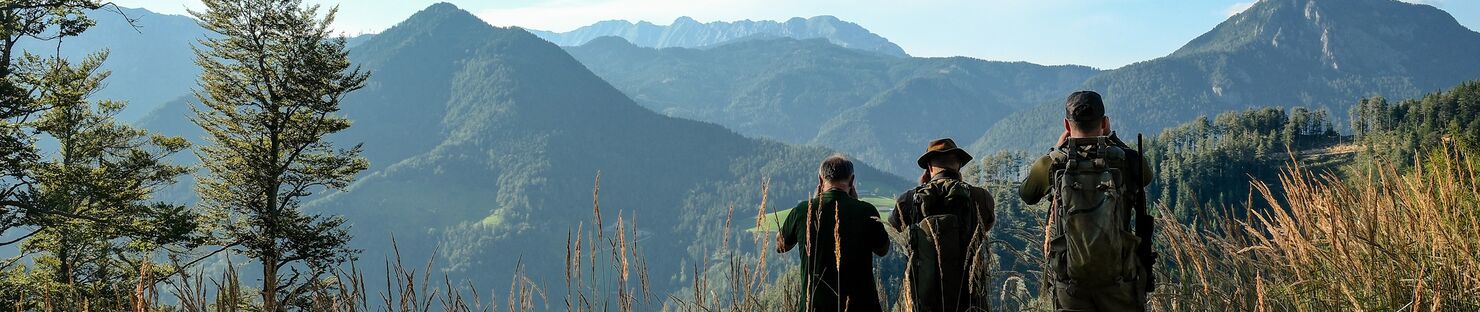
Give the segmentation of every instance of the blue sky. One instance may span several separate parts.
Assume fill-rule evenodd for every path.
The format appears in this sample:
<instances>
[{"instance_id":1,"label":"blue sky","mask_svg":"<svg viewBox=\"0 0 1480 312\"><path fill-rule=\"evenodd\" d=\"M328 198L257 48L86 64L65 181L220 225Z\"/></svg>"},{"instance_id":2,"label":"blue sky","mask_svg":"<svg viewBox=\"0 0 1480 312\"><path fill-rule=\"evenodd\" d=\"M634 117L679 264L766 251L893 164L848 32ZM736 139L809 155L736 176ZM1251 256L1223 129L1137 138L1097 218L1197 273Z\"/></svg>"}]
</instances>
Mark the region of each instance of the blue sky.
<instances>
[{"instance_id":1,"label":"blue sky","mask_svg":"<svg viewBox=\"0 0 1480 312\"><path fill-rule=\"evenodd\" d=\"M991 60L1022 61L1044 64L1080 64L1109 69L1166 55L1256 0L815 0L448 0L462 8L472 12L494 25L565 31L605 19L646 20L663 26L680 16L690 16L702 22L744 20L782 20L799 16L833 15L858 24L893 41L914 56L967 56ZM310 3L339 4L341 12L336 28L350 34L382 31L438 0L306 0ZM1480 0L1405 0L1433 5L1446 10L1471 29L1480 29ZM184 14L186 8L199 8L199 0L112 0L123 7L141 7L164 13Z\"/></svg>"}]
</instances>

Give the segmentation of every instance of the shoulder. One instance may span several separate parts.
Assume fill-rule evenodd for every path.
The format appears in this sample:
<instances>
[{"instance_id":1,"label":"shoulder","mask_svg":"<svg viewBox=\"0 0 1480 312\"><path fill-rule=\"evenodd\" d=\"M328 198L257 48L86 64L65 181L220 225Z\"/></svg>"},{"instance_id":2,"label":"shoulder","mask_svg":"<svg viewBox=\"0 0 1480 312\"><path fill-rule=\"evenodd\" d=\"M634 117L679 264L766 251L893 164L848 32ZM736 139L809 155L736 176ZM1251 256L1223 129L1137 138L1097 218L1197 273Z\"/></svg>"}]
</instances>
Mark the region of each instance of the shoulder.
<instances>
[{"instance_id":1,"label":"shoulder","mask_svg":"<svg viewBox=\"0 0 1480 312\"><path fill-rule=\"evenodd\" d=\"M865 201L855 199L851 201L853 202L852 206L858 209L863 211L877 213L877 208L872 204Z\"/></svg>"},{"instance_id":2,"label":"shoulder","mask_svg":"<svg viewBox=\"0 0 1480 312\"><path fill-rule=\"evenodd\" d=\"M1030 169L1030 174L1047 174L1057 160L1055 155L1063 155L1060 153L1056 151L1045 154L1037 159L1032 165Z\"/></svg>"},{"instance_id":3,"label":"shoulder","mask_svg":"<svg viewBox=\"0 0 1480 312\"><path fill-rule=\"evenodd\" d=\"M1144 157L1141 152L1131 148L1121 148L1123 149L1126 160L1134 162L1137 161L1143 161Z\"/></svg>"},{"instance_id":4,"label":"shoulder","mask_svg":"<svg viewBox=\"0 0 1480 312\"><path fill-rule=\"evenodd\" d=\"M990 196L990 190L980 186L972 185L971 187L970 185L971 193L974 196L979 195L983 195Z\"/></svg>"},{"instance_id":5,"label":"shoulder","mask_svg":"<svg viewBox=\"0 0 1480 312\"><path fill-rule=\"evenodd\" d=\"M1035 166L1048 166L1055 162L1057 158L1065 157L1068 156L1057 150L1053 150L1049 152L1044 154L1037 159L1034 163Z\"/></svg>"},{"instance_id":6,"label":"shoulder","mask_svg":"<svg viewBox=\"0 0 1480 312\"><path fill-rule=\"evenodd\" d=\"M815 203L816 199L812 199L804 200L799 202L791 209L800 210L804 210L816 205Z\"/></svg>"},{"instance_id":7,"label":"shoulder","mask_svg":"<svg viewBox=\"0 0 1480 312\"><path fill-rule=\"evenodd\" d=\"M1125 163L1133 168L1144 168L1149 166L1149 162L1141 152L1131 149L1124 147Z\"/></svg>"},{"instance_id":8,"label":"shoulder","mask_svg":"<svg viewBox=\"0 0 1480 312\"><path fill-rule=\"evenodd\" d=\"M911 188L907 189L899 194L896 198L896 203L904 203L912 201L915 193L915 188Z\"/></svg>"}]
</instances>

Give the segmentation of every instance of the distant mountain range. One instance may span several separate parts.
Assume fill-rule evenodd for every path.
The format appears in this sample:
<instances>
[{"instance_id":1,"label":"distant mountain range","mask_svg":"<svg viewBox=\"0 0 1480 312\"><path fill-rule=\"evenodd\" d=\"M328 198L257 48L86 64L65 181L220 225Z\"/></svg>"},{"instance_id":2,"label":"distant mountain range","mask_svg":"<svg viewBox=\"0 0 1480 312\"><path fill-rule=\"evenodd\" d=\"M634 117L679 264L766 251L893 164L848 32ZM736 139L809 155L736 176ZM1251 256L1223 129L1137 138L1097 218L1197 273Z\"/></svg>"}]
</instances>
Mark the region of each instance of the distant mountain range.
<instances>
[{"instance_id":1,"label":"distant mountain range","mask_svg":"<svg viewBox=\"0 0 1480 312\"><path fill-rule=\"evenodd\" d=\"M559 47L518 28L497 28L450 4L436 4L354 48L351 59L373 74L367 88L347 97L343 112L355 125L335 140L363 144L374 169L344 192L334 193L309 203L313 211L347 216L355 236L353 246L367 251L361 258L376 263L388 255L393 234L405 259L422 262L436 254L441 268L485 287L507 282L522 256L528 272L544 280L560 279L561 259L567 233L584 223L590 229L594 185L600 177L600 205L610 223L620 216L638 224L658 291L687 284L679 271L714 254L729 207L753 207L760 202L763 181L770 179L769 196L778 207L806 197L815 188L817 163L832 151L745 138L717 125L663 116L640 106L588 70ZM863 191L890 194L907 186L905 180L861 164L857 171ZM186 109L166 107L145 126L190 136ZM360 266L375 271L379 266Z\"/></svg>"},{"instance_id":2,"label":"distant mountain range","mask_svg":"<svg viewBox=\"0 0 1480 312\"><path fill-rule=\"evenodd\" d=\"M917 171L912 162L926 140L950 135L979 153L1045 148L1061 130L1063 96L1079 88L1104 92L1116 129L1151 134L1194 117L1258 106L1303 106L1329 109L1339 118L1361 96L1412 97L1480 77L1480 37L1437 8L1388 0L1263 0L1168 56L1108 71L1079 66L1053 66L959 58L909 58L893 45L856 25L831 27L834 37L761 32L684 37L703 32L667 27L656 35L597 36L567 41L543 39L518 28L495 28L449 4L434 5L382 34L353 38L352 60L375 73L367 88L349 96L343 111L356 125L334 140L363 144L374 167L347 192L330 194L311 203L312 209L349 217L365 260L380 260L394 232L407 259L418 261L436 253L447 269L481 284L504 283L519 254L542 259L556 251L565 231L589 219L592 188L600 172L602 210L634 214L651 237L644 241L655 275L669 287L686 282L674 271L710 254L726 207L757 204L762 179L770 177L772 203L802 198L812 189L816 160L838 149L869 163L859 170L866 191L888 194L901 190ZM62 46L64 56L111 47L109 87L98 97L130 100L131 110L155 109L137 124L168 134L195 137L199 132L188 120L189 91L196 77L188 42L205 35L189 18L134 11L141 18L139 31L101 15L99 26ZM859 41L840 41L842 30L884 43L868 49ZM559 273L559 264L525 262L535 274ZM172 192L189 195L188 185Z\"/></svg>"},{"instance_id":3,"label":"distant mountain range","mask_svg":"<svg viewBox=\"0 0 1480 312\"><path fill-rule=\"evenodd\" d=\"M562 33L532 30L531 32L549 41L562 46L579 46L601 37L614 36L623 38L639 47L665 48L674 47L692 48L707 47L751 39L778 38L812 39L821 38L842 47L898 57L908 57L902 48L858 25L832 16L818 16L809 18L793 18L784 22L768 21L746 21L701 23L689 17L680 17L670 25L662 26L643 21L635 23L621 20L605 21Z\"/></svg>"},{"instance_id":4,"label":"distant mountain range","mask_svg":"<svg viewBox=\"0 0 1480 312\"><path fill-rule=\"evenodd\" d=\"M946 58L900 58L842 48L821 39L800 40L788 38L756 39L703 49L657 49L640 47L617 37L603 37L567 50L591 70L646 107L667 115L717 123L748 136L766 138L797 144L810 144L838 149L901 176L919 175L914 159L930 139L950 136L969 143L1004 115L1063 96L1099 70L1081 66L1045 66L1020 62L994 62L962 57Z\"/></svg>"},{"instance_id":5,"label":"distant mountain range","mask_svg":"<svg viewBox=\"0 0 1480 312\"><path fill-rule=\"evenodd\" d=\"M191 17L155 13L144 9L121 8L116 12L110 8L86 12L97 24L79 36L68 38L59 45L54 41L44 42L28 38L18 42L18 49L45 56L57 55L74 60L105 49L111 52L102 69L111 70L112 74L105 82L107 86L94 95L96 99L124 100L130 104L117 116L121 120L132 122L168 101L189 93L200 71L194 62L194 54L189 46L207 34Z\"/></svg>"},{"instance_id":6,"label":"distant mountain range","mask_svg":"<svg viewBox=\"0 0 1480 312\"><path fill-rule=\"evenodd\" d=\"M1464 27L1447 13L1432 6L1389 0L1262 0L1195 39L1168 56L1134 64L1102 74L1087 81L1082 88L1102 91L1115 128L1128 133L1143 132L1151 134L1197 116L1261 106L1325 108L1342 118L1361 97L1379 95L1391 98L1411 98L1448 88L1463 81L1480 78L1480 34ZM994 126L973 146L976 151L1047 148L1062 129L1062 102L1052 102L1013 114Z\"/></svg>"}]
</instances>

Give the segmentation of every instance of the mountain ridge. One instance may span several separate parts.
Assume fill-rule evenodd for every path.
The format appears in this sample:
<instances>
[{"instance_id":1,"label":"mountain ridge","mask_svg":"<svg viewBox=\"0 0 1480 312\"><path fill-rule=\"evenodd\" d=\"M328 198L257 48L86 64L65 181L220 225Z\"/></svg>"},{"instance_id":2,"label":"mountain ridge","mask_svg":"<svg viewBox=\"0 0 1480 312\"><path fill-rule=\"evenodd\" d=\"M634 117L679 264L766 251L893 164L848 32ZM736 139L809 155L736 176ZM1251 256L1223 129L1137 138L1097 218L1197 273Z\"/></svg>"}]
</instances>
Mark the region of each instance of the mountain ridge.
<instances>
[{"instance_id":1,"label":"mountain ridge","mask_svg":"<svg viewBox=\"0 0 1480 312\"><path fill-rule=\"evenodd\" d=\"M530 30L535 34L560 46L581 46L594 39L609 36L623 37L637 46L659 48L675 47L696 48L717 45L759 35L805 39L822 38L843 47L898 57L908 57L904 49L884 38L854 23L845 21L833 16L824 15L808 18L795 17L783 22L746 20L730 22L719 21L702 23L686 16L679 17L669 25L658 25L645 21L607 20L566 32L557 32Z\"/></svg>"},{"instance_id":2,"label":"mountain ridge","mask_svg":"<svg viewBox=\"0 0 1480 312\"><path fill-rule=\"evenodd\" d=\"M194 55L189 45L209 34L198 26L192 17L158 13L143 9L119 7L116 11L111 9L90 10L83 13L95 20L96 25L77 36L68 38L58 46L56 40L44 41L26 38L17 42L17 52L26 51L44 56L58 55L71 60L78 60L88 54L109 50L111 55L100 68L112 72L95 98L127 101L129 105L116 117L129 123L145 116L151 111L180 96L188 94L200 72L194 61Z\"/></svg>"},{"instance_id":3,"label":"mountain ridge","mask_svg":"<svg viewBox=\"0 0 1480 312\"><path fill-rule=\"evenodd\" d=\"M840 47L822 39L771 38L750 40L703 48L644 48L617 37L602 37L582 46L564 48L591 70L647 108L667 115L717 123L747 136L838 149L899 176L914 176L917 169L911 160L924 142L941 137L954 137L966 142L980 135L992 123L1008 113L1069 92L1099 70L1081 66L1045 66L1023 62L994 62L965 57L931 58L897 58Z\"/></svg>"},{"instance_id":4,"label":"mountain ridge","mask_svg":"<svg viewBox=\"0 0 1480 312\"><path fill-rule=\"evenodd\" d=\"M1100 91L1104 95L1108 111L1117 129L1129 133L1157 133L1177 120L1189 120L1197 116L1262 106L1324 108L1341 117L1361 97L1380 95L1393 98L1411 98L1480 77L1480 61L1468 52L1480 50L1480 34L1459 24L1450 14L1431 6L1390 0L1261 0L1245 11L1235 15L1167 56L1126 66L1090 78L1081 88ZM1034 149L1050 143L1061 130L1062 104L1061 100L1016 113L995 126L973 144L973 150Z\"/></svg>"},{"instance_id":5,"label":"mountain ridge","mask_svg":"<svg viewBox=\"0 0 1480 312\"><path fill-rule=\"evenodd\" d=\"M650 251L656 290L685 285L681 263L695 263L717 244L726 207L758 203L767 178L771 199L801 199L814 188L816 163L832 151L745 138L718 125L658 115L640 106L595 75L560 48L521 29L491 27L454 6L438 4L358 46L351 56L373 73L367 87L346 99L345 113L357 123L337 140L348 143L362 142L376 169L354 183L347 192L332 193L309 204L314 211L346 215L356 239L355 247L365 249L370 260L389 255L389 232L394 234L406 259L425 259L435 254L443 269L483 286L508 280L521 256L542 259L559 258L565 248L554 243L589 219L598 176L601 208L641 221L650 236L643 243ZM906 186L903 180L860 164L858 174L864 188L894 191ZM525 263L526 271L535 277L559 279L560 263ZM466 46L427 45L434 42L457 42ZM388 136L395 132L417 132L403 137ZM403 154L378 150L412 150ZM446 87L428 90L445 80ZM416 73L399 69L420 68Z\"/></svg>"}]
</instances>

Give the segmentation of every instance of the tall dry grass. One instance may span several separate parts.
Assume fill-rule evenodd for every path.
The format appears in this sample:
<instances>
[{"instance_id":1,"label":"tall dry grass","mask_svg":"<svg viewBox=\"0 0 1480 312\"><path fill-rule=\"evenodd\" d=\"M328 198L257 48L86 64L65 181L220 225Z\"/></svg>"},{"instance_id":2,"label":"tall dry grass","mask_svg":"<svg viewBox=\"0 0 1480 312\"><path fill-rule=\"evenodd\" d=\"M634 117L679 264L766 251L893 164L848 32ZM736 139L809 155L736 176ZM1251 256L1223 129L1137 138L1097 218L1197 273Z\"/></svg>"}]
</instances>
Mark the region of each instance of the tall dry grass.
<instances>
[{"instance_id":1,"label":"tall dry grass","mask_svg":"<svg viewBox=\"0 0 1480 312\"><path fill-rule=\"evenodd\" d=\"M798 270L785 270L780 268L797 266L778 257L795 257L788 254L777 254L774 234L761 231L748 232L748 245L732 234L738 232L735 225L735 206L730 206L720 228L725 231L718 250L712 251L715 256L701 260L691 268L691 286L669 295L658 310L665 311L727 311L734 312L757 311L796 311L798 302L796 298L803 292L800 274ZM769 180L761 183L761 199L755 209L754 221L758 224L769 221L765 217L769 210ZM830 235L836 235L836 221L814 220L814 216L808 215L806 226L821 229L826 222ZM812 239L809 235L798 248L804 251ZM775 274L779 270L786 273Z\"/></svg>"},{"instance_id":2,"label":"tall dry grass","mask_svg":"<svg viewBox=\"0 0 1480 312\"><path fill-rule=\"evenodd\" d=\"M485 297L475 286L452 283L453 278L444 274L439 279L433 277L435 257L420 267L405 263L393 238L392 243L393 255L385 260L385 275L382 281L368 280L355 262L348 263L348 268L326 273L324 278L304 286L306 295L288 302L291 311L352 312L373 311L422 312L453 312L539 311L539 302L544 296L543 290L524 274L521 266L515 268L508 294L502 307L491 292ZM174 277L163 282L177 302L161 306L157 290L150 290L155 299L141 304L133 311L178 311L199 312L260 311L256 290L242 283L242 278L230 255L225 255L226 268L212 276L203 268L181 271ZM384 289L372 295L366 283L383 283Z\"/></svg>"},{"instance_id":3,"label":"tall dry grass","mask_svg":"<svg viewBox=\"0 0 1480 312\"><path fill-rule=\"evenodd\" d=\"M1359 176L1345 179L1332 173L1312 172L1293 160L1275 184L1254 182L1260 200L1272 209L1250 211L1248 219L1201 220L1207 223L1182 224L1168 218L1158 220L1164 263L1159 273L1165 281L1151 298L1152 309L1167 311L1200 310L1295 311L1480 311L1480 184L1477 180L1474 160L1459 148L1450 146L1419 158L1412 172L1401 172L1393 165L1380 165ZM1171 215L1163 205L1159 207L1162 216Z\"/></svg>"},{"instance_id":4,"label":"tall dry grass","mask_svg":"<svg viewBox=\"0 0 1480 312\"><path fill-rule=\"evenodd\" d=\"M1461 149L1450 146L1419 158L1411 172L1387 164L1351 177L1309 170L1293 159L1277 181L1252 183L1258 194L1247 201L1271 208L1249 211L1247 219L1211 218L1180 224L1173 218L1158 218L1159 288L1150 297L1150 310L1162 311L1234 310L1239 311L1480 311L1480 186L1473 158ZM579 225L568 234L565 258L565 295L550 295L517 267L504 298L482 294L472 285L457 285L450 276L433 277L433 259L420 266L403 263L398 252L385 262L387 276L368 280L354 263L315 284L300 307L314 311L542 311L794 311L802 283L791 254L777 254L773 233L753 232L748 238L731 234L737 210L732 207L723 221L723 241L715 256L692 265L689 288L666 295L653 294L644 250L639 243L635 214L616 213L615 231L605 232L607 220L600 204L600 177L593 188L592 223ZM232 311L253 309L254 292L232 268L212 275L199 270L181 270L165 284L177 302L162 307L154 284L139 283L128 302L131 311ZM973 294L1011 303L998 309L1047 310L1047 298L1028 287L1036 276L998 270L995 260L983 257L972 262L999 277L992 285L971 285ZM881 297L897 310L910 308L908 289L899 289L903 296L887 297L880 288ZM763 183L761 201L754 209L757 223L769 212L768 183ZM1025 229L994 229L994 235L1032 236L1042 226ZM809 224L836 234L836 220L809 220ZM1025 261L1041 261L1041 256L1031 250L1008 251ZM991 251L1011 247L1006 243L983 238ZM905 237L891 231L897 252L903 252ZM369 294L366 283L385 283L384 292ZM879 283L880 287L907 288L907 280ZM1165 205L1156 206L1162 216L1173 216ZM41 307L21 310L55 310Z\"/></svg>"}]
</instances>

